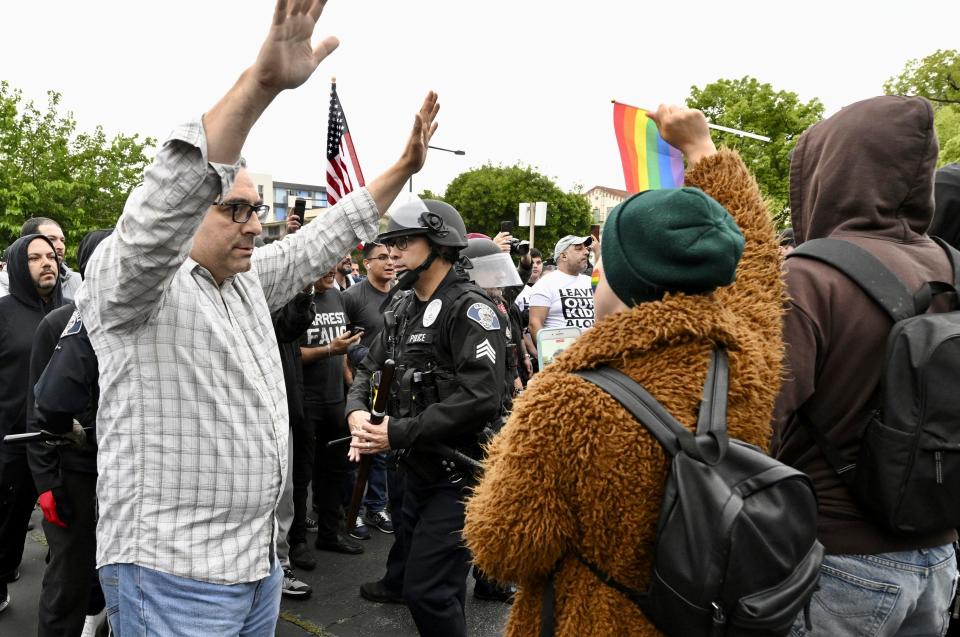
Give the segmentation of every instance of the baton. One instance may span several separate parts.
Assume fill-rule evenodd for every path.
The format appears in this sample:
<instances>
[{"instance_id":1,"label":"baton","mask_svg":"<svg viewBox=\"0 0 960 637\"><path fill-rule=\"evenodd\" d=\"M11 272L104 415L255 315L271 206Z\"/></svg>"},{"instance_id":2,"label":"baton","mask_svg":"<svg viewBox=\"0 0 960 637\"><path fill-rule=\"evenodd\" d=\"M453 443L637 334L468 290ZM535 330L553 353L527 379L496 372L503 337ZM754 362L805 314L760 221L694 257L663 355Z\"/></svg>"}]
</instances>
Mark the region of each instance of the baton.
<instances>
[{"instance_id":1,"label":"baton","mask_svg":"<svg viewBox=\"0 0 960 637\"><path fill-rule=\"evenodd\" d=\"M61 444L77 444L76 435L73 431L64 434L60 434L44 430L30 432L17 434L11 434L4 436L3 443L9 445L25 444L47 442L51 442ZM91 427L83 427L83 431L91 430Z\"/></svg>"},{"instance_id":2,"label":"baton","mask_svg":"<svg viewBox=\"0 0 960 637\"><path fill-rule=\"evenodd\" d=\"M483 466L482 462L467 455L460 451L442 443L430 443L423 448L427 451L435 453L455 462L475 470L482 470Z\"/></svg>"},{"instance_id":3,"label":"baton","mask_svg":"<svg viewBox=\"0 0 960 637\"><path fill-rule=\"evenodd\" d=\"M380 381L376 390L374 401L371 411L370 420L371 424L381 424L386 416L386 408L396 366L394 359L388 359L384 362L381 372ZM364 494L373 458L373 455L362 455L360 460L357 478L353 490L350 504L347 510L346 527L348 533L355 528L357 518Z\"/></svg>"},{"instance_id":4,"label":"baton","mask_svg":"<svg viewBox=\"0 0 960 637\"><path fill-rule=\"evenodd\" d=\"M350 441L353 437L352 435L332 440L327 442L325 446L330 447L345 443Z\"/></svg>"}]
</instances>

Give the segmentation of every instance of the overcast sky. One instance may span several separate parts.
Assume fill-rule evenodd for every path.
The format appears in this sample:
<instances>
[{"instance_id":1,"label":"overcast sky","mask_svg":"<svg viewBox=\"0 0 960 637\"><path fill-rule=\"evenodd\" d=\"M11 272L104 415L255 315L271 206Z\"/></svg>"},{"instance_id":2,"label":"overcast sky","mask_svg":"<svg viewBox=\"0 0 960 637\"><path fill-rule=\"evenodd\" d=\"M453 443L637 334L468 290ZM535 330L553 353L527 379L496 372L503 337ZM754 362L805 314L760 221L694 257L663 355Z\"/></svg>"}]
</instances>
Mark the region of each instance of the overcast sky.
<instances>
[{"instance_id":1,"label":"overcast sky","mask_svg":"<svg viewBox=\"0 0 960 637\"><path fill-rule=\"evenodd\" d=\"M691 85L750 75L803 98L820 97L830 114L846 104L879 93L885 79L901 71L906 60L959 45L960 1L915 0L910 3L885 1L715 2L692 0L681 2L494 0L467 3L457 0L330 0L315 35L338 35L342 44L306 85L277 99L252 132L244 152L253 171L271 174L275 180L322 183L330 77L334 75L364 172L371 178L397 159L424 94L432 88L440 94L441 111L435 145L467 151L464 158L434 151L413 185L440 192L461 171L484 164L530 163L566 188L624 185L613 129L611 98L642 107L685 100ZM63 109L72 111L84 131L101 123L108 132L142 133L163 139L175 125L208 109L254 58L271 19L273 0L121 0L72 1L3 2L3 37L0 76L41 104L48 89L63 93Z\"/></svg>"}]
</instances>

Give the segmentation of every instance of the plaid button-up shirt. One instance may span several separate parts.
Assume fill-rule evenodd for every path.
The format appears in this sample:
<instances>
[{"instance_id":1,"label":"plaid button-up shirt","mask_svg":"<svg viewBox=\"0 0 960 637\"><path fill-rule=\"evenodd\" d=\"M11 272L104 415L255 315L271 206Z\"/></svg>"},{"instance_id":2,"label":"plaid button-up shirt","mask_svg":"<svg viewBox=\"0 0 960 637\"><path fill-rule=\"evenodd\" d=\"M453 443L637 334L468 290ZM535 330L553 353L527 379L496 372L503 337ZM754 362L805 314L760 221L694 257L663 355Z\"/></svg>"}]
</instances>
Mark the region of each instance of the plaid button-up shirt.
<instances>
[{"instance_id":1,"label":"plaid button-up shirt","mask_svg":"<svg viewBox=\"0 0 960 637\"><path fill-rule=\"evenodd\" d=\"M130 563L205 582L234 583L254 581L268 576L275 551L275 512L286 471L289 426L284 381L270 315L337 262L360 241L374 238L379 211L366 189L355 191L298 233L254 251L252 270L228 278L220 286L206 269L188 257L193 236L212 201L229 190L239 167L208 163L205 133L199 120L176 129L145 174L144 183L130 195L115 232L101 244L87 266L87 279L76 300L99 360L101 393L98 420L99 455L97 564Z\"/></svg>"}]
</instances>

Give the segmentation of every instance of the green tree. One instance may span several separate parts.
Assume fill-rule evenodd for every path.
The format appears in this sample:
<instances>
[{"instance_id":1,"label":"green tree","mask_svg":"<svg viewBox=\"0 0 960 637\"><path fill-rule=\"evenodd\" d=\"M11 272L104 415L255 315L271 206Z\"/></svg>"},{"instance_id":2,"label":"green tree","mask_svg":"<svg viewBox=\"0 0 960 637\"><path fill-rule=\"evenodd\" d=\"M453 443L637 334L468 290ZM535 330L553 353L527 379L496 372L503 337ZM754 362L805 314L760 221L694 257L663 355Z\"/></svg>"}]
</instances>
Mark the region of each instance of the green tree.
<instances>
[{"instance_id":1,"label":"green tree","mask_svg":"<svg viewBox=\"0 0 960 637\"><path fill-rule=\"evenodd\" d=\"M895 95L913 95L925 97L932 102L935 110L935 127L940 143L939 165L960 161L960 53L956 50L938 50L923 58L909 60L899 75L889 78L883 87L884 93Z\"/></svg>"},{"instance_id":2,"label":"green tree","mask_svg":"<svg viewBox=\"0 0 960 637\"><path fill-rule=\"evenodd\" d=\"M934 121L940 144L939 165L960 162L960 108L951 105L947 105L937 110Z\"/></svg>"},{"instance_id":3,"label":"green tree","mask_svg":"<svg viewBox=\"0 0 960 637\"><path fill-rule=\"evenodd\" d=\"M701 88L693 86L687 102L688 107L702 110L711 123L771 137L770 143L713 130L714 141L737 150L756 179L772 213L781 226L787 222L786 210L789 203L789 154L801 133L824 116L824 106L816 97L804 103L795 92L775 91L770 84L746 76L740 79L720 79Z\"/></svg>"},{"instance_id":4,"label":"green tree","mask_svg":"<svg viewBox=\"0 0 960 637\"><path fill-rule=\"evenodd\" d=\"M462 215L469 231L483 233L492 237L498 233L501 221L510 220L515 222L514 237L529 239L529 228L517 226L519 203L524 202L547 201L547 225L535 229L534 245L547 255L551 253L554 245L563 236L569 234L585 235L589 233L591 222L590 207L585 197L579 194L564 192L550 179L528 166L518 165L503 167L488 164L460 174L447 187L443 199L455 207Z\"/></svg>"},{"instance_id":5,"label":"green tree","mask_svg":"<svg viewBox=\"0 0 960 637\"><path fill-rule=\"evenodd\" d=\"M909 60L900 74L888 79L883 88L886 94L897 95L913 95L922 96L938 104L951 104L960 105L960 53L956 50L937 50L936 52L923 58Z\"/></svg>"},{"instance_id":6,"label":"green tree","mask_svg":"<svg viewBox=\"0 0 960 637\"><path fill-rule=\"evenodd\" d=\"M144 150L155 145L155 139L119 134L109 139L99 125L91 133L77 132L77 125L71 113L60 114L61 95L48 91L47 109L41 112L32 101L24 102L21 91L10 87L4 80L0 84L0 247L8 245L18 237L23 222L32 217L43 216L57 220L65 231L68 251L67 260L74 263L78 242L88 230L114 226L131 189L140 182L148 160Z\"/></svg>"}]
</instances>

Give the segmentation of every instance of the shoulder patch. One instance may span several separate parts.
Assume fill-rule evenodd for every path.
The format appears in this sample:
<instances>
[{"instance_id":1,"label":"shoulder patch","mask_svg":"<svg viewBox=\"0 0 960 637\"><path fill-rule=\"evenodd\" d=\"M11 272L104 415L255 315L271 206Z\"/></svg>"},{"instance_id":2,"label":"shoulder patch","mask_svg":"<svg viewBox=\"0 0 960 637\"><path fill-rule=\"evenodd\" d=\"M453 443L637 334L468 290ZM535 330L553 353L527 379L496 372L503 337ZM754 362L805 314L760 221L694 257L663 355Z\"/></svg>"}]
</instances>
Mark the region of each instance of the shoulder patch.
<instances>
[{"instance_id":1,"label":"shoulder patch","mask_svg":"<svg viewBox=\"0 0 960 637\"><path fill-rule=\"evenodd\" d=\"M77 309L72 315L70 320L61 335L61 338L78 334L82 328L82 320L79 311Z\"/></svg>"},{"instance_id":2,"label":"shoulder patch","mask_svg":"<svg viewBox=\"0 0 960 637\"><path fill-rule=\"evenodd\" d=\"M478 302L471 305L467 311L467 317L480 325L487 331L495 331L500 329L500 323L499 318L493 308L483 303Z\"/></svg>"}]
</instances>

